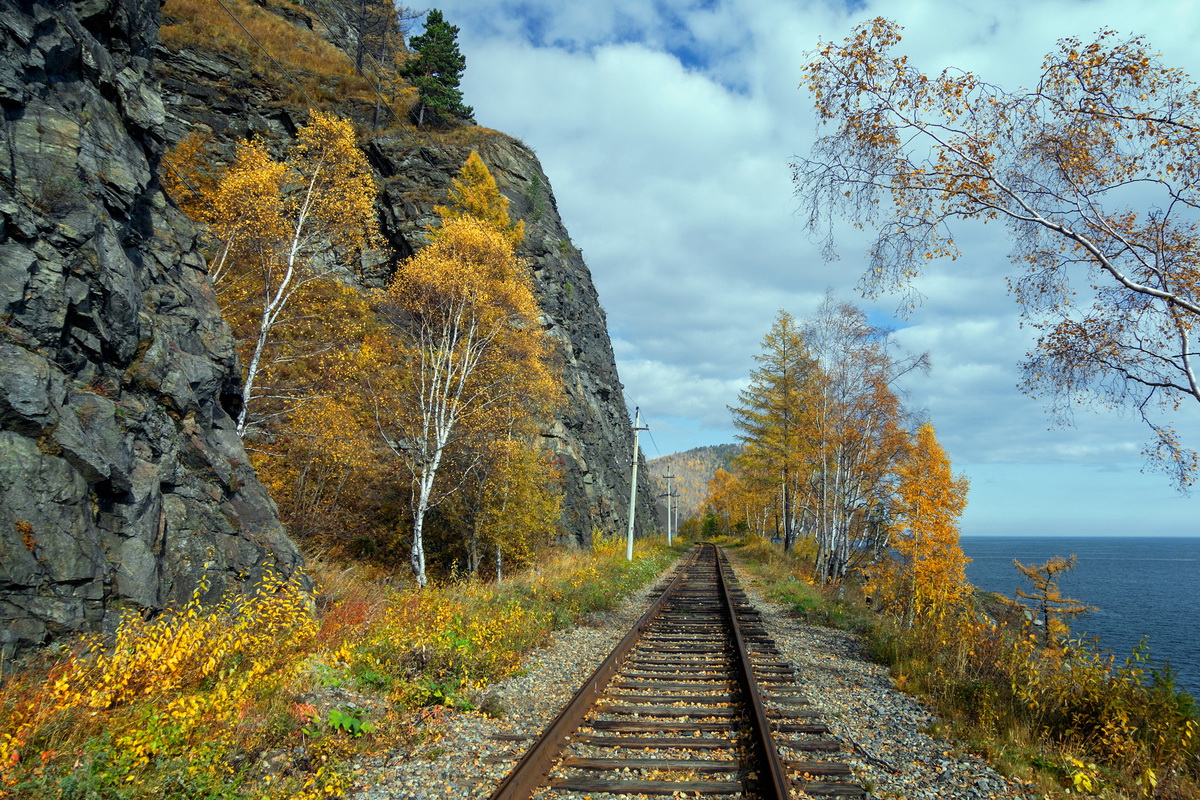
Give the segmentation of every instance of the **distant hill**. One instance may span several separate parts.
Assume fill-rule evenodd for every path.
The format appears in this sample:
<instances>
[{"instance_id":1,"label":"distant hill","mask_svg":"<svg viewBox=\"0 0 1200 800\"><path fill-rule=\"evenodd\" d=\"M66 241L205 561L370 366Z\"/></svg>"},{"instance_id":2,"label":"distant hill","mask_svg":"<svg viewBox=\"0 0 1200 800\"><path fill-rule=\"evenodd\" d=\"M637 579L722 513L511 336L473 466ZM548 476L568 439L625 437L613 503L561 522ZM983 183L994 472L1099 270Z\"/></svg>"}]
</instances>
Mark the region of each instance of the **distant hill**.
<instances>
[{"instance_id":1,"label":"distant hill","mask_svg":"<svg viewBox=\"0 0 1200 800\"><path fill-rule=\"evenodd\" d=\"M717 469L729 469L732 458L740 452L742 446L734 444L723 444L695 448L654 459L647 463L656 496L666 494L667 483L663 476L673 474L672 488L679 496L680 522L700 513L707 491L708 484ZM656 501L659 518L665 522L666 506L664 497Z\"/></svg>"}]
</instances>

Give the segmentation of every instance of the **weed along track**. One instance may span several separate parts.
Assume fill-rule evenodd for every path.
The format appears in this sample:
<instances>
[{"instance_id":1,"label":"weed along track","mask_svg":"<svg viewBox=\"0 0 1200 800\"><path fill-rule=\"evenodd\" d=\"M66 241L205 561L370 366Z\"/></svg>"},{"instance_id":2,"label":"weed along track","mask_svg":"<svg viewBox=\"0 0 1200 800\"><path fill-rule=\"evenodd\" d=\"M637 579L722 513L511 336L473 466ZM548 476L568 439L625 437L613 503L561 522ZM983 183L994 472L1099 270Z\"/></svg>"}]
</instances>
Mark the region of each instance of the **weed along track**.
<instances>
[{"instance_id":1,"label":"weed along track","mask_svg":"<svg viewBox=\"0 0 1200 800\"><path fill-rule=\"evenodd\" d=\"M779 799L795 797L864 797L864 791L852 781L849 767L835 759L839 746L797 692L791 667L781 660L718 547L699 544L680 565L648 611L627 634L492 794L492 800L610 795L673 795Z\"/></svg>"}]
</instances>

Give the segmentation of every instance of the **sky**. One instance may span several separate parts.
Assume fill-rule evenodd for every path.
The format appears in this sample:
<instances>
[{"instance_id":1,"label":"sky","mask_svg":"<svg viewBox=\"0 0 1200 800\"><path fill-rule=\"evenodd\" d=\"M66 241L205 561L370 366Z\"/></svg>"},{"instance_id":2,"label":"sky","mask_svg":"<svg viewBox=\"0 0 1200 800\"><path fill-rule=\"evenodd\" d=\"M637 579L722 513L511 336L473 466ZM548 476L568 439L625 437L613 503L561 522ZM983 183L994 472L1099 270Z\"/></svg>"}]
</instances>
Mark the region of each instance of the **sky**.
<instances>
[{"instance_id":1,"label":"sky","mask_svg":"<svg viewBox=\"0 0 1200 800\"><path fill-rule=\"evenodd\" d=\"M1003 226L964 225L953 232L964 256L955 262L935 262L916 286L927 298L914 313L897 320L898 295L865 302L857 292L866 238L845 236L838 241L841 260L826 262L804 224L789 165L808 153L817 133L811 94L800 86L805 55L822 41L841 41L861 22L883 15L905 27L900 50L927 75L954 65L1011 90L1034 83L1045 55L1065 36L1088 39L1102 26L1145 37L1166 62L1200 77L1200 1L1013 0L1003 3L926 0L847 3L794 0L439 0L446 20L460 28L459 45L468 61L461 88L479 123L517 137L536 151L550 179L562 218L590 268L605 311L628 404L639 407L651 434L641 439L647 458L735 439L728 406L736 403L768 328L781 308L801 319L813 313L826 290L867 310L873 322L894 328L897 343L913 352L929 351L933 370L904 382L908 406L931 420L956 470L971 478L971 497L962 521L963 535L1200 535L1200 499L1178 495L1161 474L1141 472L1145 427L1126 415L1080 409L1072 427L1057 427L1041 402L1018 391L1018 365L1030 341L1005 286L1010 246ZM1176 426L1200 446L1200 407L1183 407Z\"/></svg>"}]
</instances>

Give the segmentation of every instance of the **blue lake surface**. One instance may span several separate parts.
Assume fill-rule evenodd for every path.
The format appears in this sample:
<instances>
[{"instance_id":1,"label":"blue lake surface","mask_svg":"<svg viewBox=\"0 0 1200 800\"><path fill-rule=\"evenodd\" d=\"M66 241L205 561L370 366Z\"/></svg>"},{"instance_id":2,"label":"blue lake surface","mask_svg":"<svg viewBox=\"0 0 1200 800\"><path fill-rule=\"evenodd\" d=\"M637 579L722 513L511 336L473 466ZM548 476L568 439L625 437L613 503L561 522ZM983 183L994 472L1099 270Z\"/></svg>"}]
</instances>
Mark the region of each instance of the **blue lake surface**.
<instances>
[{"instance_id":1,"label":"blue lake surface","mask_svg":"<svg viewBox=\"0 0 1200 800\"><path fill-rule=\"evenodd\" d=\"M1064 595L1100 608L1094 613L1076 618L1071 624L1073 635L1099 636L1101 647L1114 651L1120 663L1145 636L1151 658L1156 665L1169 662L1178 686L1200 699L1200 538L1138 537L961 537L963 551L973 561L967 565L967 579L978 588L1014 597L1018 586L1028 591L1032 588L1012 564L1013 559L1038 566L1054 556L1078 555L1076 568L1058 581Z\"/></svg>"}]
</instances>

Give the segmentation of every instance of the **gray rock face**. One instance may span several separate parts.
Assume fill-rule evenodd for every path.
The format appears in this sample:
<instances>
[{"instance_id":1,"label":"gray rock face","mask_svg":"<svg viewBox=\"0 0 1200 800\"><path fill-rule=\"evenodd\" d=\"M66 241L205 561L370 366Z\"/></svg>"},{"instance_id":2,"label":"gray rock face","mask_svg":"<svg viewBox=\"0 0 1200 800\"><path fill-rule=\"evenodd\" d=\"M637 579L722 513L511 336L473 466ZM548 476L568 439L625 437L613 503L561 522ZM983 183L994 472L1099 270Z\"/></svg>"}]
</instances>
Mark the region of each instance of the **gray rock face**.
<instances>
[{"instance_id":1,"label":"gray rock face","mask_svg":"<svg viewBox=\"0 0 1200 800\"><path fill-rule=\"evenodd\" d=\"M155 177L163 143L164 107L149 65L158 30L159 0L80 0L76 2L4 4L0 12L0 286L0 658L68 632L112 628L122 609L150 612L188 599L203 578L211 598L261 576L269 566L289 576L302 562L233 430L240 370L188 222L167 203Z\"/></svg>"},{"instance_id":2,"label":"gray rock face","mask_svg":"<svg viewBox=\"0 0 1200 800\"><path fill-rule=\"evenodd\" d=\"M552 452L565 481L562 525L581 545L589 545L593 531L623 534L627 527L633 418L626 406L602 307L587 266L560 219L550 182L532 151L518 141L500 134L482 135L474 146L416 144L409 138L376 137L369 146L372 163L385 165L382 200L387 238L413 250L425 243L425 231L439 219L432 207L442 201L473 148L478 151L510 203L510 216L525 220L526 234L520 253L531 265L546 332L557 342L567 401L551 428L542 433L542 445ZM646 469L640 467L635 536L641 536L658 528Z\"/></svg>"},{"instance_id":3,"label":"gray rock face","mask_svg":"<svg viewBox=\"0 0 1200 800\"><path fill-rule=\"evenodd\" d=\"M365 148L382 193L379 203L382 231L394 254L390 262L366 268L359 279L376 286L384 285L400 262L427 243L427 228L438 221L434 206L445 202L449 188L472 150L477 149L510 202L510 213L526 222L526 238L520 253L532 264L545 329L558 342L568 402L551 428L543 433L543 444L555 457L565 480L563 527L580 545L589 546L593 531L623 534L627 527L632 443L631 417L623 396L604 315L586 263L572 243L559 215L550 183L533 152L515 139L482 128L466 127L449 136L435 137L406 131L372 136ZM281 97L264 102L264 79L257 75L247 86L233 86L225 73L247 75L248 66L231 61L226 53L188 51L174 52L160 46L155 68L164 87L167 137L175 142L199 126L224 142L251 135L276 138L293 132L305 119L294 118ZM644 469L640 473L635 532L639 536L658 528L651 491ZM370 127L371 111L347 105L338 112L358 118L363 127Z\"/></svg>"}]
</instances>

